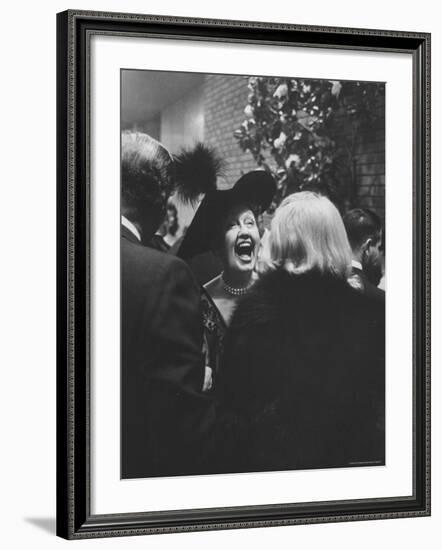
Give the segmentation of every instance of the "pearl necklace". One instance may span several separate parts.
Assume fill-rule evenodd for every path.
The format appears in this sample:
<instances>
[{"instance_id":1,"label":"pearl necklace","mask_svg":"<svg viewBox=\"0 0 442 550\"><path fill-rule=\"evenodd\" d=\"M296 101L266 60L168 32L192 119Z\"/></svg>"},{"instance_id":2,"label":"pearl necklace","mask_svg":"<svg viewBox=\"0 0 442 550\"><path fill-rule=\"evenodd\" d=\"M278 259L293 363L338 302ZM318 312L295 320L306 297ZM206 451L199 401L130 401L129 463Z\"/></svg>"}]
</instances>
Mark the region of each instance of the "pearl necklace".
<instances>
[{"instance_id":1,"label":"pearl necklace","mask_svg":"<svg viewBox=\"0 0 442 550\"><path fill-rule=\"evenodd\" d=\"M224 290L228 293L233 296L240 296L245 295L248 291L253 285L254 281L250 282L247 286L238 288L232 287L225 282L224 277L224 273L221 274L221 279Z\"/></svg>"}]
</instances>

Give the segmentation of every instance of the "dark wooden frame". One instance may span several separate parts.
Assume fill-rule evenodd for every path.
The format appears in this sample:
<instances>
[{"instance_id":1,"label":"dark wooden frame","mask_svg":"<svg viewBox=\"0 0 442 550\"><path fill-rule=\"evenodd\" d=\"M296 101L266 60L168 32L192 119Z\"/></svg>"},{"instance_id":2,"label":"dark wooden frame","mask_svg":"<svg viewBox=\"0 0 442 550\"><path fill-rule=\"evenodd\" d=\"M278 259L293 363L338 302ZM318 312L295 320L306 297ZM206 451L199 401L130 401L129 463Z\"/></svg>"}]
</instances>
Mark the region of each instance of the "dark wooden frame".
<instances>
[{"instance_id":1,"label":"dark wooden frame","mask_svg":"<svg viewBox=\"0 0 442 550\"><path fill-rule=\"evenodd\" d=\"M430 45L430 34L236 21L211 20L68 10L57 15L57 232L57 288L57 534L68 539L202 530L423 516L430 515ZM89 45L92 34L163 37L185 39L333 48L410 53L413 58L413 141L414 145L413 206L414 264L413 268L414 348L414 490L412 496L313 503L251 506L105 515L90 515L89 445L89 416L90 406L89 383L89 216Z\"/></svg>"}]
</instances>

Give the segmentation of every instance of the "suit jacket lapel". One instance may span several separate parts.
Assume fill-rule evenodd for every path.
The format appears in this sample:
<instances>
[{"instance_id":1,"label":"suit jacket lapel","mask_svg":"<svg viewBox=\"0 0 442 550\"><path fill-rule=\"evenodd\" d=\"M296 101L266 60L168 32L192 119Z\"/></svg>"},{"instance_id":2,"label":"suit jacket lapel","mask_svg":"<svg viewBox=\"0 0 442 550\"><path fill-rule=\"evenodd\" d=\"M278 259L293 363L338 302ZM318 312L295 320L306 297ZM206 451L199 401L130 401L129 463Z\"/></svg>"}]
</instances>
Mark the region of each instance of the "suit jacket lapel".
<instances>
[{"instance_id":1,"label":"suit jacket lapel","mask_svg":"<svg viewBox=\"0 0 442 550\"><path fill-rule=\"evenodd\" d=\"M138 239L129 229L122 225L121 226L121 237L126 239L133 243L140 244L141 246L141 242Z\"/></svg>"}]
</instances>

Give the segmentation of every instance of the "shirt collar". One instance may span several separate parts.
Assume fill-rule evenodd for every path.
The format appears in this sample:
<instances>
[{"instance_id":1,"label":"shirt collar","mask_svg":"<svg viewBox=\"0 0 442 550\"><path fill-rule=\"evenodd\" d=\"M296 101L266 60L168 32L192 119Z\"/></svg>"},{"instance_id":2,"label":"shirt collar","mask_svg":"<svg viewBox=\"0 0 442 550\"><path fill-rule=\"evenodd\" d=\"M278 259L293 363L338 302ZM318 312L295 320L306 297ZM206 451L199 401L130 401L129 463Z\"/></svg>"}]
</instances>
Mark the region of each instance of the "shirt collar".
<instances>
[{"instance_id":1,"label":"shirt collar","mask_svg":"<svg viewBox=\"0 0 442 550\"><path fill-rule=\"evenodd\" d=\"M353 267L360 270L361 271L363 271L362 266L363 265L359 262L355 260L352 260L352 267Z\"/></svg>"},{"instance_id":2,"label":"shirt collar","mask_svg":"<svg viewBox=\"0 0 442 550\"><path fill-rule=\"evenodd\" d=\"M121 222L124 227L126 227L141 243L141 236L138 230L133 223L128 220L125 216L121 216Z\"/></svg>"}]
</instances>

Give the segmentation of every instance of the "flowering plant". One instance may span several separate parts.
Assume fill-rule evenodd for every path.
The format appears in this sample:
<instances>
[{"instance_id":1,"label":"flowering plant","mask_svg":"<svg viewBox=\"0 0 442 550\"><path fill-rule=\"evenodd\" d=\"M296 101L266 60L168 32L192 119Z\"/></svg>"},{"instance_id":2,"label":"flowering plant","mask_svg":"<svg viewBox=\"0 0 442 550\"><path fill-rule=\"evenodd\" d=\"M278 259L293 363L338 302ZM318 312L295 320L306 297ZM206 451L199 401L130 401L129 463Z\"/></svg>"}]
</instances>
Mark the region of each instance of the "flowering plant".
<instances>
[{"instance_id":1,"label":"flowering plant","mask_svg":"<svg viewBox=\"0 0 442 550\"><path fill-rule=\"evenodd\" d=\"M384 96L384 87L383 83L346 81L313 80L294 78L250 77L248 102L244 110L245 120L234 133L242 150L251 152L258 165L272 170L276 175L278 186L277 203L289 193L303 189L317 190L326 194L342 208L351 206L355 195L355 185L354 162L359 135L362 129L373 122L379 116L381 103Z\"/></svg>"}]
</instances>

